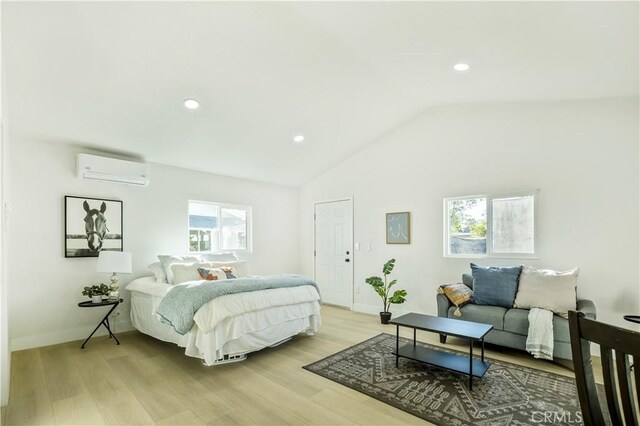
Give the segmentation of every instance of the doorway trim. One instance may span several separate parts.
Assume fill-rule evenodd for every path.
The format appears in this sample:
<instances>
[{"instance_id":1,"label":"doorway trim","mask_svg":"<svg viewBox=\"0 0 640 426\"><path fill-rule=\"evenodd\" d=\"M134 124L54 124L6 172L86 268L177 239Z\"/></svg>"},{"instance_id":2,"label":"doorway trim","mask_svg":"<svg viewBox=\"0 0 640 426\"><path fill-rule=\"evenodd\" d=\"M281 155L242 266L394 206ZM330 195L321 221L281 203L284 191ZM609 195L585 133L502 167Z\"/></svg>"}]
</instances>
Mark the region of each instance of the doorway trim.
<instances>
[{"instance_id":1,"label":"doorway trim","mask_svg":"<svg viewBox=\"0 0 640 426\"><path fill-rule=\"evenodd\" d=\"M344 196L342 197L332 198L313 202L313 265L314 281L317 281L316 247L316 206L319 204L324 204L343 201L351 201L351 210L350 214L351 218L351 247L350 252L352 255L350 264L351 272L351 298L349 310L353 311L355 302L355 288L354 284L355 278L354 271L355 257L354 244L355 246L354 237L355 224L354 217L354 196Z\"/></svg>"}]
</instances>

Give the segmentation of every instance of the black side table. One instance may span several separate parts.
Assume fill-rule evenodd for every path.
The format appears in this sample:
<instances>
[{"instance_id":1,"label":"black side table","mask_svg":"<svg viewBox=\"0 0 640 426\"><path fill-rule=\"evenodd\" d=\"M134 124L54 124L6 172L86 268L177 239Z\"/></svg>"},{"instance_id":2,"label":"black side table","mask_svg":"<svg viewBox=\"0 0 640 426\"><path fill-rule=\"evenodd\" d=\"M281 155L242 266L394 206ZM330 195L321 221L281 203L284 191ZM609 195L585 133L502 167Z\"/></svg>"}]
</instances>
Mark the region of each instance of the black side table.
<instances>
[{"instance_id":1,"label":"black side table","mask_svg":"<svg viewBox=\"0 0 640 426\"><path fill-rule=\"evenodd\" d=\"M102 324L106 327L109 332L109 338L113 337L119 346L120 344L116 336L112 332L110 328L109 321L109 317L112 312L116 309L119 304L123 302L123 299L119 299L117 300L104 300L100 303L95 303L88 301L78 303L78 306L83 308L92 307L96 307L113 305L113 306L93 331L82 344L81 349L84 349L85 345L98 329Z\"/></svg>"},{"instance_id":2,"label":"black side table","mask_svg":"<svg viewBox=\"0 0 640 426\"><path fill-rule=\"evenodd\" d=\"M640 315L624 315L623 318L628 321L640 324Z\"/></svg>"}]
</instances>

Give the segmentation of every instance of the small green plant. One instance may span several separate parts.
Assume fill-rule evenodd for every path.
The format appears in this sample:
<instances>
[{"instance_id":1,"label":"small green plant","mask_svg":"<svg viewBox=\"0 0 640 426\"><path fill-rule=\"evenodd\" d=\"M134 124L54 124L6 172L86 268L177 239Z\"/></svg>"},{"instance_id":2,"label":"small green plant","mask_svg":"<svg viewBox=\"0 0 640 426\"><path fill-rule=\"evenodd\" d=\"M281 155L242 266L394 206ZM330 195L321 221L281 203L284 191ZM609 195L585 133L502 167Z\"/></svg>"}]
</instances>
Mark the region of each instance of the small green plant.
<instances>
[{"instance_id":1,"label":"small green plant","mask_svg":"<svg viewBox=\"0 0 640 426\"><path fill-rule=\"evenodd\" d=\"M390 304L400 304L405 302L407 294L406 290L397 290L390 296L391 287L393 287L397 282L396 278L387 284L387 278L393 270L395 265L395 259L392 259L384 264L382 272L384 277L384 279L377 276L366 278L365 282L373 287L376 292L383 300L383 312L389 312Z\"/></svg>"},{"instance_id":2,"label":"small green plant","mask_svg":"<svg viewBox=\"0 0 640 426\"><path fill-rule=\"evenodd\" d=\"M85 286L82 292L82 295L90 297L95 296L103 295L107 296L108 295L110 290L108 286L103 283L99 285Z\"/></svg>"}]
</instances>

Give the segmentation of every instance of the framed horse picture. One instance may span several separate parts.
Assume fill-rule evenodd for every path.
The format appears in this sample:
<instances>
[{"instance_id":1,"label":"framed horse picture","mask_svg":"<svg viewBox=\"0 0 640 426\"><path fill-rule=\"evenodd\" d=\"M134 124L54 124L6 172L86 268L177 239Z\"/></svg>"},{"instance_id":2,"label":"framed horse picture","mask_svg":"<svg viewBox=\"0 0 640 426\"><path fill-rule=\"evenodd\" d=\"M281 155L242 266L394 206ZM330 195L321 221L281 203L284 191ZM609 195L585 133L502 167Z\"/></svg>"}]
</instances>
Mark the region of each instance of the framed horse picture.
<instances>
[{"instance_id":1,"label":"framed horse picture","mask_svg":"<svg viewBox=\"0 0 640 426\"><path fill-rule=\"evenodd\" d=\"M82 257L98 257L100 251L123 251L123 201L100 199L87 197L65 196L65 257L69 258Z\"/></svg>"}]
</instances>

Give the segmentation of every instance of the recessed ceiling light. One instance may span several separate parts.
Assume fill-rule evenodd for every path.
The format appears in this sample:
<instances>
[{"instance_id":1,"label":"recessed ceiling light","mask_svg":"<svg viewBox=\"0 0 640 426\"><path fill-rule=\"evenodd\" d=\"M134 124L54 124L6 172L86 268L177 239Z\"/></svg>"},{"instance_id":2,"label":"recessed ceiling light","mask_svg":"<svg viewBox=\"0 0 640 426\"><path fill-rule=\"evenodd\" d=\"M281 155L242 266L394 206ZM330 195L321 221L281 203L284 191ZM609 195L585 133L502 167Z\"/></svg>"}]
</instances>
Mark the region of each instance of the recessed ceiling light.
<instances>
[{"instance_id":1,"label":"recessed ceiling light","mask_svg":"<svg viewBox=\"0 0 640 426\"><path fill-rule=\"evenodd\" d=\"M189 109L196 109L198 108L200 104L198 103L200 102L195 99L188 98L190 99L184 99L184 106Z\"/></svg>"},{"instance_id":2,"label":"recessed ceiling light","mask_svg":"<svg viewBox=\"0 0 640 426\"><path fill-rule=\"evenodd\" d=\"M303 135L298 135L294 137L293 140L298 143L303 142L305 138L304 137Z\"/></svg>"},{"instance_id":3,"label":"recessed ceiling light","mask_svg":"<svg viewBox=\"0 0 640 426\"><path fill-rule=\"evenodd\" d=\"M464 72L462 71L467 71L470 69L470 65L465 63L459 63L454 65L454 70Z\"/></svg>"}]
</instances>

